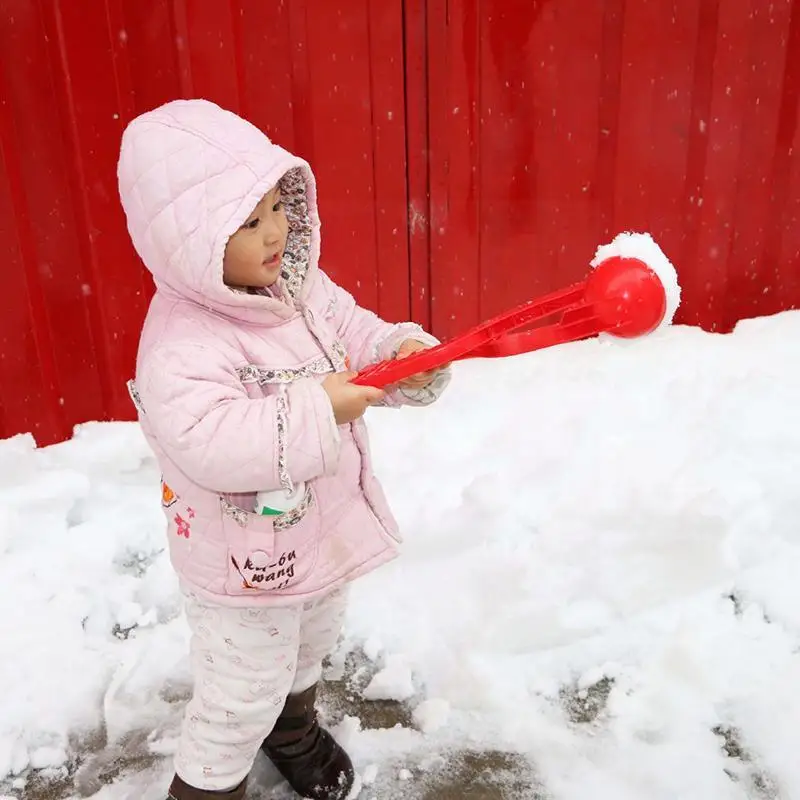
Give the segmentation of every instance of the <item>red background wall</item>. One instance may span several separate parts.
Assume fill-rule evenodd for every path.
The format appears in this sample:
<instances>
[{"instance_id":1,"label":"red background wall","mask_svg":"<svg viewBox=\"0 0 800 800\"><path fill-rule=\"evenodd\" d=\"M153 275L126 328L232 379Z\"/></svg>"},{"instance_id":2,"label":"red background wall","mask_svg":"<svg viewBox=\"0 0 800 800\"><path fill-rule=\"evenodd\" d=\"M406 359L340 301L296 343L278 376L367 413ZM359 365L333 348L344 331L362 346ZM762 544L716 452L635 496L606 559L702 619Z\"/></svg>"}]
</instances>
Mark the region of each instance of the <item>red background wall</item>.
<instances>
[{"instance_id":1,"label":"red background wall","mask_svg":"<svg viewBox=\"0 0 800 800\"><path fill-rule=\"evenodd\" d=\"M70 435L73 424L90 419L131 418L124 382L130 375L151 284L130 246L117 199L115 169L120 133L133 115L174 97L203 96L241 112L283 145L310 159L319 179L324 264L360 301L392 319L413 317L445 338L513 304L583 277L596 247L624 229L649 230L678 267L685 296L679 321L727 332L738 319L800 306L800 0L327 0L0 0L0 247L6 258L0 320L0 436L31 430L42 444Z\"/></svg>"}]
</instances>

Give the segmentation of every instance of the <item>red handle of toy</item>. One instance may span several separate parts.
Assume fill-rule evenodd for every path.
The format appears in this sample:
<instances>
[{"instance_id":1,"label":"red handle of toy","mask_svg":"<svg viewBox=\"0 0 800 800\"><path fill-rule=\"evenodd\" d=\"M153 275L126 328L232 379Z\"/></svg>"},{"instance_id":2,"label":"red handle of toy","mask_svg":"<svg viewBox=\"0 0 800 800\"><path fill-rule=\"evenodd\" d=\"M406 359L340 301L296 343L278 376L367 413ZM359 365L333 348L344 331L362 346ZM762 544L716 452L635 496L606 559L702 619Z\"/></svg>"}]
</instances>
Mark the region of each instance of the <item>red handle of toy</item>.
<instances>
[{"instance_id":1,"label":"red handle of toy","mask_svg":"<svg viewBox=\"0 0 800 800\"><path fill-rule=\"evenodd\" d=\"M506 335L465 355L463 359L472 358L498 358L519 355L550 347L577 341L595 336L601 332L596 319L586 319L567 324L560 323L526 332Z\"/></svg>"},{"instance_id":2,"label":"red handle of toy","mask_svg":"<svg viewBox=\"0 0 800 800\"><path fill-rule=\"evenodd\" d=\"M465 335L449 342L414 354L403 359L384 361L366 368L357 375L353 382L358 385L366 385L382 388L396 384L418 374L435 370L455 361L477 358L497 358L517 355L594 336L601 331L594 317L577 315L570 319L564 319L560 323L517 334L509 334L485 341L481 344L475 344L476 336Z\"/></svg>"},{"instance_id":3,"label":"red handle of toy","mask_svg":"<svg viewBox=\"0 0 800 800\"><path fill-rule=\"evenodd\" d=\"M600 333L596 320L590 318L565 325L560 323L526 332L503 336L460 354L449 356L445 345L425 350L403 359L380 362L361 371L352 382L358 385L366 385L382 388L396 384L417 374L434 370L456 361L477 358L502 358L532 352L536 350L580 340Z\"/></svg>"},{"instance_id":4,"label":"red handle of toy","mask_svg":"<svg viewBox=\"0 0 800 800\"><path fill-rule=\"evenodd\" d=\"M363 369L353 380L354 384L372 386L378 388L394 385L414 375L438 369L452 362L471 357L482 347L487 347L505 332L521 327L551 315L579 301L584 293L584 284L580 283L529 302L501 314L461 335L447 342L404 358L381 362Z\"/></svg>"},{"instance_id":5,"label":"red handle of toy","mask_svg":"<svg viewBox=\"0 0 800 800\"><path fill-rule=\"evenodd\" d=\"M381 388L394 385L414 375L438 369L449 363L468 358L491 358L511 356L591 337L606 331L622 337L641 336L655 329L662 322L666 306L666 291L656 273L639 259L614 257L601 263L586 281L527 303L502 314L448 342L404 358L381 362L365 368L354 378L353 383ZM562 311L561 319L555 324L517 334L508 333Z\"/></svg>"},{"instance_id":6,"label":"red handle of toy","mask_svg":"<svg viewBox=\"0 0 800 800\"><path fill-rule=\"evenodd\" d=\"M384 361L370 366L359 372L352 382L357 385L369 386L380 388L396 384L417 374L438 369L447 364L465 357L466 352L458 352L462 349L456 339L446 344L418 352L406 358Z\"/></svg>"}]
</instances>

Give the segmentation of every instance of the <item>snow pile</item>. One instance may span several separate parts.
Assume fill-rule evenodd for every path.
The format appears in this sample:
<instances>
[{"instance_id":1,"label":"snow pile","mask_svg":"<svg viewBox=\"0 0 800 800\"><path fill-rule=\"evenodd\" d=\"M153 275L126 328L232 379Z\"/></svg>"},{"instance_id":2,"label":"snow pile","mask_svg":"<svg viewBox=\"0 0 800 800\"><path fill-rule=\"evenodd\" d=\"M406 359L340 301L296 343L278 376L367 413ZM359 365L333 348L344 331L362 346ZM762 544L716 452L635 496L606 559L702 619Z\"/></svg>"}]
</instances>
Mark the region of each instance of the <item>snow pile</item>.
<instances>
[{"instance_id":1,"label":"snow pile","mask_svg":"<svg viewBox=\"0 0 800 800\"><path fill-rule=\"evenodd\" d=\"M383 797L387 780L400 796L415 797L419 763L446 748L503 749L524 754L553 800L695 800L800 795L798 761L800 598L800 423L800 312L747 322L727 337L675 326L625 345L595 339L507 360L457 364L451 389L440 404L427 410L369 411L376 465L406 534L403 558L355 583L343 651L361 648L374 669L363 693L379 701L391 696L408 702L416 728L370 729L348 716L337 731L352 752L365 787L360 798ZM146 750L169 755L187 688L185 637L176 586L165 555L156 468L135 425L87 425L69 443L37 452L25 436L0 444L0 706L0 774L20 775L28 766L63 768L98 730L106 748L139 731ZM162 798L170 763L162 761L156 771L104 789L97 798ZM20 798L21 783L1 790Z\"/></svg>"},{"instance_id":2,"label":"snow pile","mask_svg":"<svg viewBox=\"0 0 800 800\"><path fill-rule=\"evenodd\" d=\"M182 659L187 634L180 618L175 580L165 557L161 507L154 490L158 476L149 448L136 425L120 423L84 425L71 441L39 451L30 436L15 437L0 444L0 625L0 684L3 694L0 722L0 777L32 769L57 769L70 759L70 734L80 738L101 729L109 744L139 725L156 725L164 712L158 697L168 676L180 676L175 664Z\"/></svg>"}]
</instances>

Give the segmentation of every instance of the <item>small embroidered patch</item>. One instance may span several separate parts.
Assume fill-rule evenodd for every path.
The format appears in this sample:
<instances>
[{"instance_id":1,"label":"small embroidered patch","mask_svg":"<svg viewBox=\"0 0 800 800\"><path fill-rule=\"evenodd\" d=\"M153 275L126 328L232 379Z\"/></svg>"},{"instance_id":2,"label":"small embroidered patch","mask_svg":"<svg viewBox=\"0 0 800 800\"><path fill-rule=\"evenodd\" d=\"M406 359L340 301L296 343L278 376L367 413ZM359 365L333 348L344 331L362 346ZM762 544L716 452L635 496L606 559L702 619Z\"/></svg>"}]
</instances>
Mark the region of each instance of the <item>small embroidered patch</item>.
<instances>
[{"instance_id":1,"label":"small embroidered patch","mask_svg":"<svg viewBox=\"0 0 800 800\"><path fill-rule=\"evenodd\" d=\"M162 485L162 506L166 508L172 506L176 502L178 498L168 485L162 480L161 487Z\"/></svg>"},{"instance_id":2,"label":"small embroidered patch","mask_svg":"<svg viewBox=\"0 0 800 800\"><path fill-rule=\"evenodd\" d=\"M177 526L177 535L184 537L188 539L190 536L190 527L189 523L185 520L178 514L175 514L174 520Z\"/></svg>"}]
</instances>

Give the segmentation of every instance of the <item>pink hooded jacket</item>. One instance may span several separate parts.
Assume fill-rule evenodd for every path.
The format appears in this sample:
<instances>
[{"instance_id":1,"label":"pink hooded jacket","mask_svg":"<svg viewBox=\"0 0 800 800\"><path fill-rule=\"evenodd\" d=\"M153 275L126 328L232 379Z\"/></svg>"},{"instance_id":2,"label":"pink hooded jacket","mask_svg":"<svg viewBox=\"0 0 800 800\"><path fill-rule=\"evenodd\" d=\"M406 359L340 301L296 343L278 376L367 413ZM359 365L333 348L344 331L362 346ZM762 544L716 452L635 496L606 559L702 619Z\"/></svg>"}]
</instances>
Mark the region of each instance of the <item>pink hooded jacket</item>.
<instances>
[{"instance_id":1,"label":"pink hooded jacket","mask_svg":"<svg viewBox=\"0 0 800 800\"><path fill-rule=\"evenodd\" d=\"M143 430L159 461L172 564L184 583L199 594L219 604L249 606L295 602L319 596L396 556L398 529L371 466L365 423L336 426L329 400L320 383L328 373L393 357L400 342L410 337L431 345L437 341L413 324L391 325L364 309L318 269L320 231L314 178L308 165L272 143L253 125L208 101L174 101L134 119L123 135L118 172L120 194L133 244L155 280L156 290L142 331L135 380L129 384ZM289 226L287 245L275 296L237 292L223 284L222 263L226 243L265 194L280 180ZM276 517L253 513L256 491L293 488L295 483L306 482L305 498L297 508ZM426 390L389 395L386 405L427 404L435 400L450 378L444 373Z\"/></svg>"}]
</instances>

